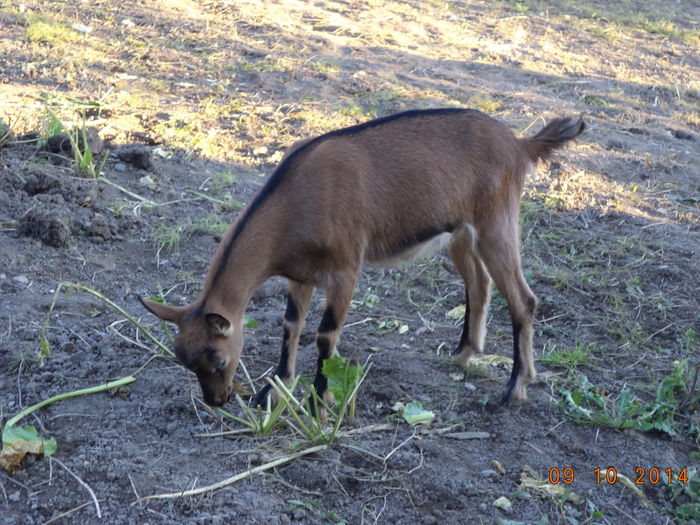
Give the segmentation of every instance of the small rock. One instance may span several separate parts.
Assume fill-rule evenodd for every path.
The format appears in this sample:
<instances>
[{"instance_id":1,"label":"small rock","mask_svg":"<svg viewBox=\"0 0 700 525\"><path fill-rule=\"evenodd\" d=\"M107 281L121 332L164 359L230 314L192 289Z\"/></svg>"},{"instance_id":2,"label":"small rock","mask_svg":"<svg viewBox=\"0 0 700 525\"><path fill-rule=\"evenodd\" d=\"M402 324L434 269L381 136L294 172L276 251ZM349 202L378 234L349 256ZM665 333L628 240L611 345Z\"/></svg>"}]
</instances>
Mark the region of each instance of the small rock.
<instances>
[{"instance_id":1,"label":"small rock","mask_svg":"<svg viewBox=\"0 0 700 525\"><path fill-rule=\"evenodd\" d=\"M18 275L14 277L13 276L13 281L25 285L29 283L29 279L26 276L22 275Z\"/></svg>"},{"instance_id":2,"label":"small rock","mask_svg":"<svg viewBox=\"0 0 700 525\"><path fill-rule=\"evenodd\" d=\"M300 521L304 519L306 516L306 512L304 509L298 508L293 511L293 513L292 518L296 521Z\"/></svg>"},{"instance_id":3,"label":"small rock","mask_svg":"<svg viewBox=\"0 0 700 525\"><path fill-rule=\"evenodd\" d=\"M498 474L495 470L491 469L487 469L480 472L480 476L487 478L492 478L497 476Z\"/></svg>"},{"instance_id":4,"label":"small rock","mask_svg":"<svg viewBox=\"0 0 700 525\"><path fill-rule=\"evenodd\" d=\"M124 172L126 171L126 165L122 163L115 163L114 168L115 171Z\"/></svg>"}]
</instances>

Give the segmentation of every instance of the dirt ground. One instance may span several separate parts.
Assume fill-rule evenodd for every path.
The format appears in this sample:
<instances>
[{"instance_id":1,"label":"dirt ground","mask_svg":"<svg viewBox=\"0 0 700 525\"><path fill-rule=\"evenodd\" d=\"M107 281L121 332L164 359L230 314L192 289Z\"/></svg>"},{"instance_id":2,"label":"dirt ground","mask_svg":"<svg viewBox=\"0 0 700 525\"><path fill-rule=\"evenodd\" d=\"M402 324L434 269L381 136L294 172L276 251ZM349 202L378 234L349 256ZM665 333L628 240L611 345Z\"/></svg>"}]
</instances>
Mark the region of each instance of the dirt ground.
<instances>
[{"instance_id":1,"label":"dirt ground","mask_svg":"<svg viewBox=\"0 0 700 525\"><path fill-rule=\"evenodd\" d=\"M700 6L697 1L424 2L270 1L0 1L0 422L47 397L134 374L136 381L118 391L75 397L49 405L22 420L58 442L54 459L30 456L14 474L0 472L0 524L87 523L605 523L697 523L700 518L700 395L696 384L700 338ZM138 304L137 294L164 295L171 304L185 304L198 294L217 242L293 141L408 108L467 106L487 112L521 134L531 134L556 115L584 115L589 130L528 180L521 210L524 272L539 300L534 348L539 376L525 405L497 405L509 373L508 359L458 369L446 358L460 336L461 325L446 314L464 303L464 286L444 253L394 268L364 267L339 348L342 354L373 365L357 396L357 417L329 447L203 495L139 501L142 497L206 486L311 446L289 426L265 436L209 434L243 427L206 409L195 377L161 352L99 298L77 291L60 294L46 331L51 353L42 352L38 335L59 282L78 282L102 292L165 340L161 325ZM249 328L243 358L257 389L279 356L286 291L283 279L271 279L256 293L247 313L258 326ZM78 170L69 145L54 137L48 107L66 124L89 125L96 163L107 153L102 180ZM493 295L485 353L511 357L510 322L504 300ZM301 341L298 371L309 378L315 367L314 331L322 313L322 296L315 295ZM432 424L410 427L391 407L414 400L436 413ZM584 391L602 402L578 412L566 403ZM670 415L662 429L634 426L663 410ZM573 468L573 483L549 483L550 474ZM684 362L675 390L659 389ZM617 469L616 482L605 482L607 468ZM654 467L663 474L657 484L649 477ZM637 405L623 403L630 391ZM231 401L225 409L241 414Z\"/></svg>"}]
</instances>

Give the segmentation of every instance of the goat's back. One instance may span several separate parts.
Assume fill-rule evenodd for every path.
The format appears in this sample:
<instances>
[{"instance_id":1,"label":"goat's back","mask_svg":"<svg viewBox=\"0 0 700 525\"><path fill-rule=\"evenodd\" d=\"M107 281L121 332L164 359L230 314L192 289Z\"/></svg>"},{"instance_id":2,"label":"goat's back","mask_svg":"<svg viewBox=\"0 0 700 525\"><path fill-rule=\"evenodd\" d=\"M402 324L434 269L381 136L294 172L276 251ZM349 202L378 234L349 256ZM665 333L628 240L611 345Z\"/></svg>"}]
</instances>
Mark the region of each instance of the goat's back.
<instances>
[{"instance_id":1,"label":"goat's back","mask_svg":"<svg viewBox=\"0 0 700 525\"><path fill-rule=\"evenodd\" d=\"M303 146L290 166L280 190L280 198L287 201L295 229L305 230L320 244L337 245L339 239L352 234L365 249L368 259L380 259L392 256L440 233L452 230L464 222L478 222L511 193L520 194L524 175L530 162L514 134L502 124L480 112L471 110L436 110L398 115L376 125L355 127L333 133Z\"/></svg>"}]
</instances>

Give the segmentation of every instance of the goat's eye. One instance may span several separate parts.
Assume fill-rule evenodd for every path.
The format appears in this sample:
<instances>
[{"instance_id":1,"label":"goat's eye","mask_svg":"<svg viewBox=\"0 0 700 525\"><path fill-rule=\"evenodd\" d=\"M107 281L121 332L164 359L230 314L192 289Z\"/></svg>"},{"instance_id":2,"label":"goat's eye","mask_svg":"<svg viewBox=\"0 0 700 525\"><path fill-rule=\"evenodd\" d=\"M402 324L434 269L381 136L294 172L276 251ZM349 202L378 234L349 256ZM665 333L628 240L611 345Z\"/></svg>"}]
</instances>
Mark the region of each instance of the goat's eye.
<instances>
[{"instance_id":1,"label":"goat's eye","mask_svg":"<svg viewBox=\"0 0 700 525\"><path fill-rule=\"evenodd\" d=\"M216 370L218 371L222 370L225 366L226 362L225 359L221 358L216 364Z\"/></svg>"}]
</instances>

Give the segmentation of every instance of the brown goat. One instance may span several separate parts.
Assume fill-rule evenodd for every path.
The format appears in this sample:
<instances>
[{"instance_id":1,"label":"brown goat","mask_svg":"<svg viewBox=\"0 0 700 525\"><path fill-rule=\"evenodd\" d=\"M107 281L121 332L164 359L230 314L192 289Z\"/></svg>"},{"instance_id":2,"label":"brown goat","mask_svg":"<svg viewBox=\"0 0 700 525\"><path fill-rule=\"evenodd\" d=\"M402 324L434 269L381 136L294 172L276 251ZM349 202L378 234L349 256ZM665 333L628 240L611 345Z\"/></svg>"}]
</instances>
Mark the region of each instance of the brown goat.
<instances>
[{"instance_id":1,"label":"brown goat","mask_svg":"<svg viewBox=\"0 0 700 525\"><path fill-rule=\"evenodd\" d=\"M518 139L507 127L480 112L459 108L409 111L332 132L294 145L258 194L236 220L217 249L200 296L188 306L172 307L141 298L143 305L161 319L179 325L174 351L182 364L197 374L206 403L219 406L228 400L243 344L243 321L245 308L257 287L274 274L290 280L281 357L276 373L288 385L293 379L299 337L314 287L326 289L326 306L317 334L318 364L313 386L326 402L332 401L321 367L337 343L351 301L358 272L364 261L378 262L409 257L430 240L444 233L451 234L450 254L465 284L467 306L461 339L453 354L455 363L464 364L474 352L482 352L492 278L507 302L513 326L514 356L512 371L503 399L526 400L526 388L536 375L532 354L533 314L537 302L521 272L518 230L519 203L526 175L537 161L582 133L585 122L568 118L554 120L533 137ZM269 384L258 393L257 401L262 403L270 393Z\"/></svg>"}]
</instances>

